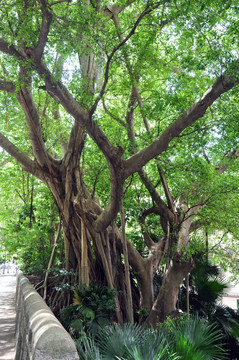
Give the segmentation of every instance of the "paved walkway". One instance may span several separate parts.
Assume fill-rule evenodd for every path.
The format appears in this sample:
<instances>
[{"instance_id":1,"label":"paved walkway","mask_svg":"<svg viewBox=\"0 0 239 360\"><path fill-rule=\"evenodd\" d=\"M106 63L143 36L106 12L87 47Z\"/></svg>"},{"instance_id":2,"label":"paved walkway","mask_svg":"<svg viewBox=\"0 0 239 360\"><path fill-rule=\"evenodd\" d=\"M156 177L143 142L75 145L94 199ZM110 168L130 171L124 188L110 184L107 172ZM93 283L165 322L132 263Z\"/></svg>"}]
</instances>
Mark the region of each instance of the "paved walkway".
<instances>
[{"instance_id":1,"label":"paved walkway","mask_svg":"<svg viewBox=\"0 0 239 360\"><path fill-rule=\"evenodd\" d=\"M15 304L16 282L16 276L9 274L0 274L0 360L15 360Z\"/></svg>"}]
</instances>

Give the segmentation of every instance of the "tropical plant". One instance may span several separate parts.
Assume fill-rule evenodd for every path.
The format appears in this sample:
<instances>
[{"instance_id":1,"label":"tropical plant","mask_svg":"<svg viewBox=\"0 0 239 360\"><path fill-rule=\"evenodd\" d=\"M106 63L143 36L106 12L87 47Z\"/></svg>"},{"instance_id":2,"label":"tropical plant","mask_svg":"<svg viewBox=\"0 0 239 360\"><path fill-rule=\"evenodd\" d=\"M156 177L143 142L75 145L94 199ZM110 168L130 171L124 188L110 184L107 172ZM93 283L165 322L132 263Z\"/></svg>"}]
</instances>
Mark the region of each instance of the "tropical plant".
<instances>
[{"instance_id":1,"label":"tropical plant","mask_svg":"<svg viewBox=\"0 0 239 360\"><path fill-rule=\"evenodd\" d=\"M114 289L110 289L106 287L95 285L86 286L84 285L80 285L73 288L74 296L74 305L64 307L60 312L60 319L64 326L76 337L81 336L83 331L87 333L87 334L96 335L101 328L111 323L112 317L115 312L115 303L114 299L116 294Z\"/></svg>"},{"instance_id":2,"label":"tropical plant","mask_svg":"<svg viewBox=\"0 0 239 360\"><path fill-rule=\"evenodd\" d=\"M210 322L214 322L217 327L223 335L224 346L227 350L231 360L235 360L238 358L239 350L239 316L234 310L229 307L221 306L218 305L215 309L215 311L211 314L210 318Z\"/></svg>"},{"instance_id":3,"label":"tropical plant","mask_svg":"<svg viewBox=\"0 0 239 360\"><path fill-rule=\"evenodd\" d=\"M75 341L81 358L85 360L93 359L93 355L97 359L110 360L114 359L129 360L174 360L178 359L185 360L212 360L227 359L226 352L218 343L222 338L220 331L213 326L203 321L196 317L184 317L175 321L171 320L160 326L159 330L147 329L135 324L125 324L123 327L118 324L114 324L113 326L109 326L101 330L94 339L85 336Z\"/></svg>"},{"instance_id":4,"label":"tropical plant","mask_svg":"<svg viewBox=\"0 0 239 360\"><path fill-rule=\"evenodd\" d=\"M189 282L190 282L189 295L189 300L190 312L198 314L201 317L208 318L215 310L224 292L228 287L228 283L223 276L221 271L219 267L210 263L205 255L199 255L195 257L195 269L191 272ZM182 292L181 301L180 305L185 312L186 310L186 290L185 283L181 290Z\"/></svg>"},{"instance_id":5,"label":"tropical plant","mask_svg":"<svg viewBox=\"0 0 239 360\"><path fill-rule=\"evenodd\" d=\"M210 323L215 325L217 329L221 331L224 343L223 347L227 349L230 359L235 359L239 352L239 344L238 340L239 334L239 315L232 309L221 304L221 298L225 290L228 286L227 282L223 276L219 267L210 263L205 256L200 256L195 259L196 267L191 273L190 278L189 298L190 308L190 314L196 314ZM183 287L181 300L182 302L181 307L186 311L186 300L185 287Z\"/></svg>"},{"instance_id":6,"label":"tropical plant","mask_svg":"<svg viewBox=\"0 0 239 360\"><path fill-rule=\"evenodd\" d=\"M146 359L151 360L174 360L179 359L171 350L166 338L164 337L163 333L160 335L152 329L145 329L137 324L129 323L123 326L123 327L118 324L111 325L103 329L94 340L92 338L88 338L84 336L76 342L77 347L80 357L85 360L95 359L110 360L114 359L131 360L135 359L140 360Z\"/></svg>"},{"instance_id":7,"label":"tropical plant","mask_svg":"<svg viewBox=\"0 0 239 360\"><path fill-rule=\"evenodd\" d=\"M222 334L215 324L211 324L195 316L191 316L187 318L184 317L179 321L174 322L171 329L173 348L176 354L180 356L180 359L187 360L201 360L224 359L228 359L227 354L223 347L223 339Z\"/></svg>"},{"instance_id":8,"label":"tropical plant","mask_svg":"<svg viewBox=\"0 0 239 360\"><path fill-rule=\"evenodd\" d=\"M116 294L116 291L105 286L100 286L96 284L93 284L88 286L84 285L78 285L73 288L74 294L74 303L79 305L83 305L92 309L98 316L102 317L106 317L110 318L115 312L115 305L114 298Z\"/></svg>"}]
</instances>

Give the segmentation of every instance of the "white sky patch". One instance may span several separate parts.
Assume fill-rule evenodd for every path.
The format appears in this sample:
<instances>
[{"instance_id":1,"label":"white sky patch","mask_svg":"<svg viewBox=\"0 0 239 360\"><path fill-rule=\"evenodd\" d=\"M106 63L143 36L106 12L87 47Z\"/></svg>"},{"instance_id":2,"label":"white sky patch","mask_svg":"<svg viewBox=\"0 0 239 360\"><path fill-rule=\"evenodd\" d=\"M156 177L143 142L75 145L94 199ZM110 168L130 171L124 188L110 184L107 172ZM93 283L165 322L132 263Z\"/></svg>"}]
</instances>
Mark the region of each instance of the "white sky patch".
<instances>
[{"instance_id":1,"label":"white sky patch","mask_svg":"<svg viewBox=\"0 0 239 360\"><path fill-rule=\"evenodd\" d=\"M72 55L64 62L63 71L63 80L65 83L69 83L71 82L73 78L75 73L78 72L80 73L80 68L79 64L78 55Z\"/></svg>"}]
</instances>

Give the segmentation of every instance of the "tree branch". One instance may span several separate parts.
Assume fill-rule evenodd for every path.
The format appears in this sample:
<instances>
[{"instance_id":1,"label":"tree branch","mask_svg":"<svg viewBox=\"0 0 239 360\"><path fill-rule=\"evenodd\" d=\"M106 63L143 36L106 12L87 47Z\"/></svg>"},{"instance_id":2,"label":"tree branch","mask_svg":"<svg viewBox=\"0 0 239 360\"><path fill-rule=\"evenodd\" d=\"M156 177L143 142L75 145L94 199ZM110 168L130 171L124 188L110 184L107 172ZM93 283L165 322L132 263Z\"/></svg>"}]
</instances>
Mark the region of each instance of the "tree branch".
<instances>
[{"instance_id":1,"label":"tree branch","mask_svg":"<svg viewBox=\"0 0 239 360\"><path fill-rule=\"evenodd\" d=\"M41 8L42 14L42 21L40 33L38 39L38 43L35 49L34 50L34 57L39 61L41 60L47 40L49 32L52 19L52 14L48 11L46 10L47 2L44 0L40 0L41 5L42 4Z\"/></svg>"},{"instance_id":2,"label":"tree branch","mask_svg":"<svg viewBox=\"0 0 239 360\"><path fill-rule=\"evenodd\" d=\"M109 165L110 173L110 186L111 184L110 193L110 199L108 204L103 212L102 212L94 223L94 228L96 232L98 232L102 231L112 223L112 222L116 217L119 210L119 206L121 199L123 191L123 182L120 169L116 162L113 167L110 163Z\"/></svg>"},{"instance_id":3,"label":"tree branch","mask_svg":"<svg viewBox=\"0 0 239 360\"><path fill-rule=\"evenodd\" d=\"M55 1L49 4L51 6L57 5L57 4L65 2L69 3L70 0L58 0L56 1Z\"/></svg>"},{"instance_id":4,"label":"tree branch","mask_svg":"<svg viewBox=\"0 0 239 360\"><path fill-rule=\"evenodd\" d=\"M66 167L69 165L69 161L73 159L74 157L75 165L76 166L84 146L84 143L86 135L83 132L82 128L79 124L76 121L72 128L67 150L64 159L64 163Z\"/></svg>"},{"instance_id":5,"label":"tree branch","mask_svg":"<svg viewBox=\"0 0 239 360\"><path fill-rule=\"evenodd\" d=\"M208 164L211 164L210 159L208 157L206 152L204 148L202 149L203 155Z\"/></svg>"},{"instance_id":6,"label":"tree branch","mask_svg":"<svg viewBox=\"0 0 239 360\"><path fill-rule=\"evenodd\" d=\"M20 52L16 50L16 49L13 45L9 45L3 38L0 38L0 51L4 53L12 56L16 56L16 57L20 58L24 57L20 54Z\"/></svg>"},{"instance_id":7,"label":"tree branch","mask_svg":"<svg viewBox=\"0 0 239 360\"><path fill-rule=\"evenodd\" d=\"M102 102L105 113L109 115L110 117L116 121L121 125L126 128L127 126L127 124L122 121L123 120L119 118L110 111L107 108L105 104L104 98L102 96Z\"/></svg>"},{"instance_id":8,"label":"tree branch","mask_svg":"<svg viewBox=\"0 0 239 360\"><path fill-rule=\"evenodd\" d=\"M58 102L62 105L65 109L87 132L104 154L108 160L118 157L122 154L122 149L119 148L112 145L106 136L96 123L94 122L89 113L80 106L70 93L67 88L63 85L61 81L55 81L51 74L42 62L39 64L35 64L36 69L41 77L45 83L47 92Z\"/></svg>"},{"instance_id":9,"label":"tree branch","mask_svg":"<svg viewBox=\"0 0 239 360\"><path fill-rule=\"evenodd\" d=\"M104 82L101 89L99 94L94 103L91 110L91 115L94 113L98 105L98 104L105 92L106 87L108 82L109 72L112 59L116 52L133 36L138 26L143 18L147 15L153 10L158 7L159 3L156 3L153 5L148 4L144 10L139 16L131 30L128 34L112 51L108 58L106 65L104 78ZM113 11L110 16L113 17L119 13L119 9L115 7L111 6L111 10L116 12L114 15Z\"/></svg>"},{"instance_id":10,"label":"tree branch","mask_svg":"<svg viewBox=\"0 0 239 360\"><path fill-rule=\"evenodd\" d=\"M220 163L215 169L218 173L218 174L222 174L223 173L227 170L229 166L231 161L236 160L239 156L239 146L237 146L237 148L230 152L226 153L224 157Z\"/></svg>"},{"instance_id":11,"label":"tree branch","mask_svg":"<svg viewBox=\"0 0 239 360\"><path fill-rule=\"evenodd\" d=\"M0 80L0 90L5 91L11 93L15 93L16 89L14 84L10 81L2 80Z\"/></svg>"},{"instance_id":12,"label":"tree branch","mask_svg":"<svg viewBox=\"0 0 239 360\"><path fill-rule=\"evenodd\" d=\"M148 231L146 229L145 222L146 216L152 213L154 213L153 207L149 209L148 209L143 212L139 218L140 226L141 224L141 229L144 239L146 245L150 250L155 244L155 243L152 239L148 233Z\"/></svg>"},{"instance_id":13,"label":"tree branch","mask_svg":"<svg viewBox=\"0 0 239 360\"><path fill-rule=\"evenodd\" d=\"M130 158L125 161L125 179L133 173L140 170L142 167L155 157L165 151L168 147L170 142L176 137L185 129L196 121L204 115L208 107L214 103L222 94L228 91L238 84L239 79L235 76L239 74L227 75L228 71L221 76L220 76L208 90L204 94L201 98L197 101L186 111L173 122L167 129L163 131L161 135L147 147L137 153Z\"/></svg>"},{"instance_id":14,"label":"tree branch","mask_svg":"<svg viewBox=\"0 0 239 360\"><path fill-rule=\"evenodd\" d=\"M134 95L137 100L143 121L146 129L149 134L151 133L149 123L144 111L143 102L140 93L139 93L137 81L129 58L127 54L124 51L123 54L125 59L126 67L133 83L134 85ZM120 41L123 41L123 38L120 32L120 26L118 16L118 12L113 12L113 16L112 17L115 27L117 31L118 37Z\"/></svg>"},{"instance_id":15,"label":"tree branch","mask_svg":"<svg viewBox=\"0 0 239 360\"><path fill-rule=\"evenodd\" d=\"M128 137L131 142L132 142L132 146L131 151L132 153L136 153L137 151L137 146L135 137L134 124L134 112L137 102L135 91L135 87L133 86L132 85L131 92L128 104L127 112L125 118L126 118L127 126Z\"/></svg>"},{"instance_id":16,"label":"tree branch","mask_svg":"<svg viewBox=\"0 0 239 360\"><path fill-rule=\"evenodd\" d=\"M158 205L158 209L161 209L161 216L165 217L169 220L175 222L175 214L169 209L165 203L161 198L157 191L148 177L144 170L143 171L142 169L138 172L143 183L149 192L152 198L153 202L154 202ZM159 215L159 210L157 210L158 212Z\"/></svg>"},{"instance_id":17,"label":"tree branch","mask_svg":"<svg viewBox=\"0 0 239 360\"><path fill-rule=\"evenodd\" d=\"M22 151L10 141L2 134L0 132L0 146L18 162L22 165L23 170L28 172L40 179L40 180L44 181L44 177L42 171L40 171L40 170L35 162L29 158L27 154Z\"/></svg>"},{"instance_id":18,"label":"tree branch","mask_svg":"<svg viewBox=\"0 0 239 360\"><path fill-rule=\"evenodd\" d=\"M176 214L174 202L169 189L166 179L165 175L161 167L158 164L158 169L160 177L164 190L165 195L167 199L168 206L171 212L176 216Z\"/></svg>"},{"instance_id":19,"label":"tree branch","mask_svg":"<svg viewBox=\"0 0 239 360\"><path fill-rule=\"evenodd\" d=\"M33 152L35 156L37 161L42 168L47 167L50 173L54 174L49 158L42 136L41 125L39 119L39 115L30 91L26 87L22 87L17 96L17 98L24 111L28 125L30 136Z\"/></svg>"},{"instance_id":20,"label":"tree branch","mask_svg":"<svg viewBox=\"0 0 239 360\"><path fill-rule=\"evenodd\" d=\"M77 123L84 129L85 129L100 149L104 154L109 164L111 191L110 189L110 200L105 210L98 217L94 224L95 231L98 232L103 231L115 218L119 209L119 203L123 189L123 180L122 173L123 169L121 165L121 157L123 153L123 148L113 146L103 132L93 120L90 114L81 107L72 96L66 87L59 81L54 80L51 74L42 62L35 64L36 69L44 81L46 86L46 89L50 95L64 107L69 114L73 116Z\"/></svg>"}]
</instances>

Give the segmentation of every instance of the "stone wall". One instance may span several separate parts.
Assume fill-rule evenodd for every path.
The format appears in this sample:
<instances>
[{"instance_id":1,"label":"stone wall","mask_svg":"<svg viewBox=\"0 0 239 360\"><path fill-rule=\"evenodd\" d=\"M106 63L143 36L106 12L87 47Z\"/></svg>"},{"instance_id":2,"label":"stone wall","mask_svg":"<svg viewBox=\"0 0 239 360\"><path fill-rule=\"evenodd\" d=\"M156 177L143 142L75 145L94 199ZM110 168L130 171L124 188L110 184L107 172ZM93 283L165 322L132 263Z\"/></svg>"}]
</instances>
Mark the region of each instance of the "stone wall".
<instances>
[{"instance_id":1,"label":"stone wall","mask_svg":"<svg viewBox=\"0 0 239 360\"><path fill-rule=\"evenodd\" d=\"M16 324L16 356L15 360L79 360L74 341L73 340L53 314L52 312L40 295L39 295L20 271L17 276L16 313L17 311Z\"/></svg>"}]
</instances>

